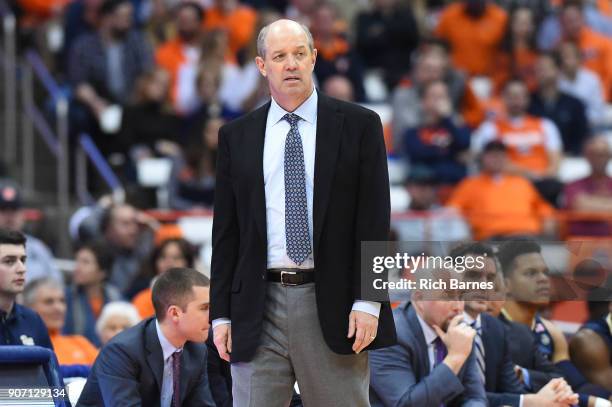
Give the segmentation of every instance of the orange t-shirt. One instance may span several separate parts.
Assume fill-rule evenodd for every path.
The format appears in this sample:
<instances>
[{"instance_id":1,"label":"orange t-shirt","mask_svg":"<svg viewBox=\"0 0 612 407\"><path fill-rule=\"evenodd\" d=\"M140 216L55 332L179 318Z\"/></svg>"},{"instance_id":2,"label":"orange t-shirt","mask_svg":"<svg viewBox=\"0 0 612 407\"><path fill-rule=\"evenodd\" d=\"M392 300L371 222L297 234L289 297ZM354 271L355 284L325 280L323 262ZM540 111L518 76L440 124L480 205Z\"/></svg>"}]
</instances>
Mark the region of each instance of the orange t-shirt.
<instances>
[{"instance_id":1,"label":"orange t-shirt","mask_svg":"<svg viewBox=\"0 0 612 407\"><path fill-rule=\"evenodd\" d=\"M597 0L596 4L599 11L606 16L611 17L612 17L612 2L609 0Z\"/></svg>"},{"instance_id":2,"label":"orange t-shirt","mask_svg":"<svg viewBox=\"0 0 612 407\"><path fill-rule=\"evenodd\" d=\"M604 95L608 101L612 101L612 40L605 36L585 27L582 29L578 43L583 59L583 65L587 68L597 73L602 81Z\"/></svg>"},{"instance_id":3,"label":"orange t-shirt","mask_svg":"<svg viewBox=\"0 0 612 407\"><path fill-rule=\"evenodd\" d=\"M235 59L237 52L248 44L254 34L257 18L257 14L250 6L240 5L229 14L225 14L217 7L211 7L206 11L203 24L205 30L210 31L217 29L227 30L228 34L229 47L229 51Z\"/></svg>"},{"instance_id":4,"label":"orange t-shirt","mask_svg":"<svg viewBox=\"0 0 612 407\"><path fill-rule=\"evenodd\" d=\"M32 23L47 19L53 15L56 11L62 9L72 1L70 0L19 0L18 3L25 12L24 20Z\"/></svg>"},{"instance_id":5,"label":"orange t-shirt","mask_svg":"<svg viewBox=\"0 0 612 407\"><path fill-rule=\"evenodd\" d=\"M522 47L514 50L511 54L504 52L500 52L497 57L497 67L493 75L494 89L496 93L501 93L507 81L514 77L520 77L525 83L531 93L537 88L537 80L535 74L535 67L538 56L537 52L528 48Z\"/></svg>"},{"instance_id":6,"label":"orange t-shirt","mask_svg":"<svg viewBox=\"0 0 612 407\"><path fill-rule=\"evenodd\" d=\"M78 364L85 365L92 365L97 357L99 351L91 342L81 335L62 335L58 333L54 333L50 332L50 338L56 355L58 359L59 364L64 365Z\"/></svg>"},{"instance_id":7,"label":"orange t-shirt","mask_svg":"<svg viewBox=\"0 0 612 407\"><path fill-rule=\"evenodd\" d=\"M150 287L141 291L133 298L132 303L138 311L140 315L143 319L148 318L154 315L155 313L154 307L152 301L152 291Z\"/></svg>"},{"instance_id":8,"label":"orange t-shirt","mask_svg":"<svg viewBox=\"0 0 612 407\"><path fill-rule=\"evenodd\" d=\"M155 50L155 59L157 64L166 71L168 72L170 79L171 99L174 106L176 107L179 96L179 87L178 85L180 72L183 65L187 63L187 59L184 54L183 49L183 45L179 39L173 39L162 44Z\"/></svg>"},{"instance_id":9,"label":"orange t-shirt","mask_svg":"<svg viewBox=\"0 0 612 407\"><path fill-rule=\"evenodd\" d=\"M497 138L503 142L508 148L509 158L517 166L537 172L543 172L548 168L549 162L549 158L546 146L546 136L542 119L531 116L526 116L519 122L514 124L507 120L501 119L495 122L497 129Z\"/></svg>"},{"instance_id":10,"label":"orange t-shirt","mask_svg":"<svg viewBox=\"0 0 612 407\"><path fill-rule=\"evenodd\" d=\"M525 234L540 234L542 229L541 219L554 215L554 209L539 194L529 181L523 177L511 175L501 175L494 177L484 174L480 174L461 181L453 192L447 204L458 209L466 219L471 226L475 239L479 240L498 235Z\"/></svg>"},{"instance_id":11,"label":"orange t-shirt","mask_svg":"<svg viewBox=\"0 0 612 407\"><path fill-rule=\"evenodd\" d=\"M104 300L103 297L93 297L89 299L89 302L93 313L96 318L98 318L101 312L102 308L104 304Z\"/></svg>"},{"instance_id":12,"label":"orange t-shirt","mask_svg":"<svg viewBox=\"0 0 612 407\"><path fill-rule=\"evenodd\" d=\"M455 66L465 71L470 75L482 75L491 76L494 70L498 47L503 37L506 28L507 14L502 8L492 4L487 5L485 13L481 18L473 19L464 12L464 6L462 2L456 2L449 5L442 11L438 25L435 30L435 35L449 42L452 50L452 59Z\"/></svg>"}]
</instances>

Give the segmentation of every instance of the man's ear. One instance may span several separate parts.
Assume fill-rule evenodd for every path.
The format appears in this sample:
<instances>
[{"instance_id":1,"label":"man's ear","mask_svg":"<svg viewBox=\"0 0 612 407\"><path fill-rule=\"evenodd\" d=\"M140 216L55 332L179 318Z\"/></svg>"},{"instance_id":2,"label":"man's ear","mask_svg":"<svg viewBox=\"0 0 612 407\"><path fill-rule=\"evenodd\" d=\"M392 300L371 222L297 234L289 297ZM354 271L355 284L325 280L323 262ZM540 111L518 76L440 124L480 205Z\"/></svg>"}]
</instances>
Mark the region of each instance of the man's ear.
<instances>
[{"instance_id":1,"label":"man's ear","mask_svg":"<svg viewBox=\"0 0 612 407\"><path fill-rule=\"evenodd\" d=\"M260 72L263 77L266 77L267 75L265 67L265 63L262 57L258 56L256 57L255 58L255 62Z\"/></svg>"},{"instance_id":2,"label":"man's ear","mask_svg":"<svg viewBox=\"0 0 612 407\"><path fill-rule=\"evenodd\" d=\"M316 59L318 54L317 49L315 48L312 53L313 54L312 65L314 67L316 63Z\"/></svg>"}]
</instances>

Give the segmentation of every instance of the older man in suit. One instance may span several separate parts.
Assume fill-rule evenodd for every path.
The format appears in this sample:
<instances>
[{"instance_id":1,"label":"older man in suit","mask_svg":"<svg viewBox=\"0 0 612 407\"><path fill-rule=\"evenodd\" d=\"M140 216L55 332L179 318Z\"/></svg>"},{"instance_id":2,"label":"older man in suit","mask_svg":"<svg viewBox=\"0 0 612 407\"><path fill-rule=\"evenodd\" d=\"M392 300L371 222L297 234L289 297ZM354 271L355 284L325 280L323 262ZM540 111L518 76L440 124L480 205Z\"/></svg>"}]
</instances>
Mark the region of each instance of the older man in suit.
<instances>
[{"instance_id":1,"label":"older man in suit","mask_svg":"<svg viewBox=\"0 0 612 407\"><path fill-rule=\"evenodd\" d=\"M203 407L214 407L207 377L207 354L205 342L208 334L209 282L207 277L194 269L171 269L158 278L153 287L152 295L156 317L148 319L116 335L100 352L77 404L83 407L149 406L172 407L184 406Z\"/></svg>"},{"instance_id":2,"label":"older man in suit","mask_svg":"<svg viewBox=\"0 0 612 407\"><path fill-rule=\"evenodd\" d=\"M383 241L388 239L390 218L389 189L385 146L379 117L370 110L325 96L314 88L312 74L317 55L309 29L293 21L279 20L263 28L258 37L257 67L267 80L272 98L269 103L220 129L219 138L211 271L211 314L215 343L221 357L232 362L234 404L240 406L285 406L290 399L294 382L298 381L304 406L368 406L368 355L363 351L390 345L396 341L390 303L369 301L362 296L360 272L360 247L362 241Z\"/></svg>"},{"instance_id":3,"label":"older man in suit","mask_svg":"<svg viewBox=\"0 0 612 407\"><path fill-rule=\"evenodd\" d=\"M476 334L475 330L463 322L464 303L460 298L461 293L451 290L425 290L420 288L412 292L411 303L403 303L393 311L398 337L398 345L370 352L371 380L371 390L370 395L373 406L380 407L463 406L468 407L483 407L488 406L483 383L476 369L476 360L472 350L474 338ZM419 280L426 279L440 281L432 276L430 277L418 270L416 273ZM442 273L443 281L448 283L447 273Z\"/></svg>"}]
</instances>

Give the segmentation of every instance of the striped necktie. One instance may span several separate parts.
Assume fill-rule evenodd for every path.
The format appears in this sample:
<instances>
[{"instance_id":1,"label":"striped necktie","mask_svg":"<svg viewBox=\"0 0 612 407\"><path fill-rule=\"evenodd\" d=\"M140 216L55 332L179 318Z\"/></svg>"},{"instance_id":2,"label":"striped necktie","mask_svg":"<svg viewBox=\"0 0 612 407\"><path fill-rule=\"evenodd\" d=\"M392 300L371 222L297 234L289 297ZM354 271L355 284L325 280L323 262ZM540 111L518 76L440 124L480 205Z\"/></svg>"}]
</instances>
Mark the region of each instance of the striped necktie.
<instances>
[{"instance_id":1,"label":"striped necktie","mask_svg":"<svg viewBox=\"0 0 612 407\"><path fill-rule=\"evenodd\" d=\"M476 362L479 376L482 381L483 385L485 384L485 353L484 346L482 338L482 329L481 322L478 318L470 325L475 329L477 334L474 339Z\"/></svg>"}]
</instances>

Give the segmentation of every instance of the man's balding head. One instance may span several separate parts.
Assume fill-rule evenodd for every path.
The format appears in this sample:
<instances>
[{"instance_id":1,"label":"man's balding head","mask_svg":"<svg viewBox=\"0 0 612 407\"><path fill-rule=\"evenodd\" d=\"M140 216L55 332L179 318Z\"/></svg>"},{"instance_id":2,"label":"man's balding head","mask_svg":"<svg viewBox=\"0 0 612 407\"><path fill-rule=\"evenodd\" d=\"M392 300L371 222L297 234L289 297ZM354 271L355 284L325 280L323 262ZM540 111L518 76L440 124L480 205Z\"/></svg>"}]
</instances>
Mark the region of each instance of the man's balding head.
<instances>
[{"instance_id":1,"label":"man's balding head","mask_svg":"<svg viewBox=\"0 0 612 407\"><path fill-rule=\"evenodd\" d=\"M584 155L591 168L592 175L598 176L602 176L606 174L606 169L609 161L612 156L610 145L607 139L603 136L595 136L586 141L584 148Z\"/></svg>"},{"instance_id":2,"label":"man's balding head","mask_svg":"<svg viewBox=\"0 0 612 407\"><path fill-rule=\"evenodd\" d=\"M317 52L313 45L312 36L306 27L294 21L282 19L265 26L260 32L258 38L258 55L255 60L261 74L267 79L272 97L284 110L292 112L299 106L311 95L314 88L312 78Z\"/></svg>"}]
</instances>

